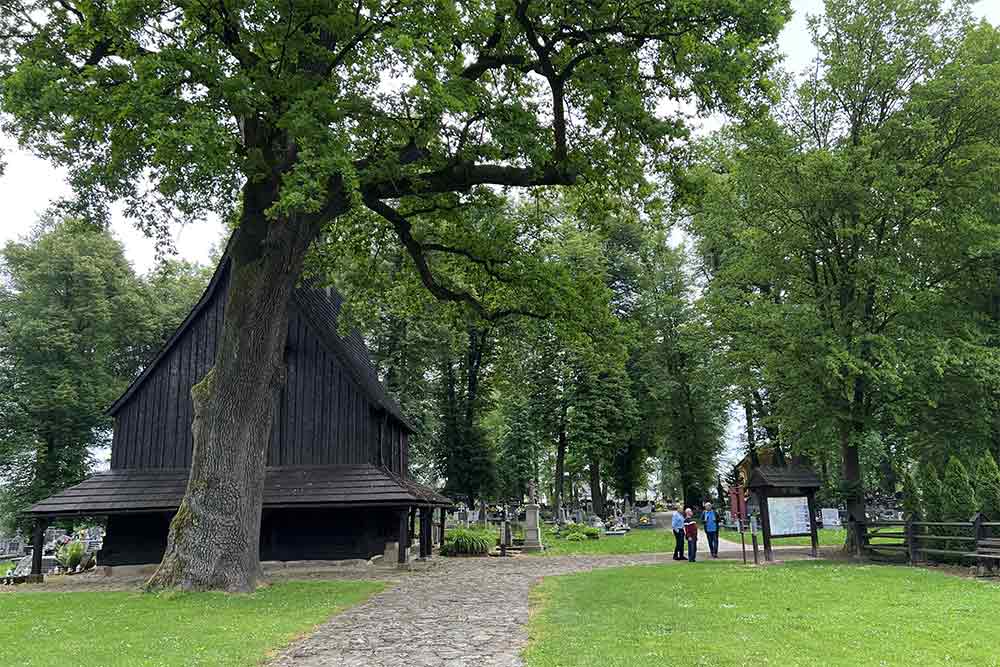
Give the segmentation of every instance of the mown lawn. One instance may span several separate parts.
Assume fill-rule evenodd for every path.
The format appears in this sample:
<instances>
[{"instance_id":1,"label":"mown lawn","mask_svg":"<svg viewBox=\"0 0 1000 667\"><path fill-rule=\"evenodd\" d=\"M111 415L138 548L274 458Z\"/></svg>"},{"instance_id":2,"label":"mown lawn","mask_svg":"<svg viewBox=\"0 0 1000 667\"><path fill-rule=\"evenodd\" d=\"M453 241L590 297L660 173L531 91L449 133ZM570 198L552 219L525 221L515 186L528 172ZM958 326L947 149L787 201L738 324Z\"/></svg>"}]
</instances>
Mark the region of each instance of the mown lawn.
<instances>
[{"instance_id":1,"label":"mown lawn","mask_svg":"<svg viewBox=\"0 0 1000 667\"><path fill-rule=\"evenodd\" d=\"M65 665L138 666L158 667L204 665L252 666L342 609L363 601L383 587L380 582L360 581L282 582L249 595L228 595L221 593L194 593L150 594L119 592L76 592L72 593L22 592L0 594L0 616L3 620L3 665L13 667Z\"/></svg>"},{"instance_id":2,"label":"mown lawn","mask_svg":"<svg viewBox=\"0 0 1000 667\"><path fill-rule=\"evenodd\" d=\"M15 562L11 561L4 560L0 560L0 576L6 575L9 569L15 567Z\"/></svg>"},{"instance_id":3,"label":"mown lawn","mask_svg":"<svg viewBox=\"0 0 1000 667\"><path fill-rule=\"evenodd\" d=\"M846 532L844 528L818 529L819 546L841 546L845 544ZM776 538L771 542L775 546L810 546L811 542L809 536L803 537L792 537ZM723 528L720 534L720 538L738 544L740 543L740 536L738 531ZM746 532L745 537L748 546L751 542L750 533ZM758 542L763 545L763 534L758 532Z\"/></svg>"},{"instance_id":4,"label":"mown lawn","mask_svg":"<svg viewBox=\"0 0 1000 667\"><path fill-rule=\"evenodd\" d=\"M876 665L881 666L941 665L994 666L1000 664L995 639L1000 629L1000 586L916 568L893 566L864 566L805 561L757 568L725 563L686 564L608 569L546 579L532 591L532 613L529 625L530 642L525 654L528 667L623 667L779 665L783 667Z\"/></svg>"},{"instance_id":5,"label":"mown lawn","mask_svg":"<svg viewBox=\"0 0 1000 667\"><path fill-rule=\"evenodd\" d=\"M602 536L596 540L587 540L576 542L558 538L549 527L544 526L542 539L545 550L541 555L550 556L596 554L672 553L674 546L674 538L671 530L633 529L623 536L613 537Z\"/></svg>"}]
</instances>

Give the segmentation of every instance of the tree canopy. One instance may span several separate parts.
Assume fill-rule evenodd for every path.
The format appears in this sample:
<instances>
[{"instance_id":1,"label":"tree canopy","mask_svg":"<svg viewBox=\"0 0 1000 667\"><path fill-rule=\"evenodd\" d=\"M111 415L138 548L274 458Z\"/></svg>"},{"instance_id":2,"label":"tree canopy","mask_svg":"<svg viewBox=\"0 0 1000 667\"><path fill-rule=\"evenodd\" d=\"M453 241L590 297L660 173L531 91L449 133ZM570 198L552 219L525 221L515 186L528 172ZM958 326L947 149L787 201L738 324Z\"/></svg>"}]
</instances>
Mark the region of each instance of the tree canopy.
<instances>
[{"instance_id":1,"label":"tree canopy","mask_svg":"<svg viewBox=\"0 0 1000 667\"><path fill-rule=\"evenodd\" d=\"M94 448L109 445L110 421L104 412L173 331L198 297L205 284L205 272L187 264L168 263L147 276L136 276L126 259L121 244L104 230L76 220L43 223L25 241L8 243L0 253L3 283L0 293L0 442L0 522L9 527L26 506L81 481L90 470Z\"/></svg>"}]
</instances>

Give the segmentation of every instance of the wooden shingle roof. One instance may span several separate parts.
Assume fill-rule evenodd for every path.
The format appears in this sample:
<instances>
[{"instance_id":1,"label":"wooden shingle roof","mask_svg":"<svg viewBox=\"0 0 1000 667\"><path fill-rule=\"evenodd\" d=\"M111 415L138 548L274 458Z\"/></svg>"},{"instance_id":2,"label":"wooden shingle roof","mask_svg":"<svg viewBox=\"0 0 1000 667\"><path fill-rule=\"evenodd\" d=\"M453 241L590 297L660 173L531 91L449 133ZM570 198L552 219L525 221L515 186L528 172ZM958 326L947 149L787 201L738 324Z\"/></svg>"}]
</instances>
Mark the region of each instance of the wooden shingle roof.
<instances>
[{"instance_id":1,"label":"wooden shingle roof","mask_svg":"<svg viewBox=\"0 0 1000 667\"><path fill-rule=\"evenodd\" d=\"M358 465L275 467L266 470L263 508L326 507L359 507L452 506L451 500L430 488L409 480L402 479L384 468L366 464ZM120 469L96 474L77 485L37 503L23 513L28 516L51 516L94 515L170 511L177 510L187 485L189 470L176 469Z\"/></svg>"},{"instance_id":2,"label":"wooden shingle roof","mask_svg":"<svg viewBox=\"0 0 1000 667\"><path fill-rule=\"evenodd\" d=\"M765 487L782 488L817 488L821 487L821 481L812 469L804 465L770 466L761 465L753 470L747 486L752 489Z\"/></svg>"}]
</instances>

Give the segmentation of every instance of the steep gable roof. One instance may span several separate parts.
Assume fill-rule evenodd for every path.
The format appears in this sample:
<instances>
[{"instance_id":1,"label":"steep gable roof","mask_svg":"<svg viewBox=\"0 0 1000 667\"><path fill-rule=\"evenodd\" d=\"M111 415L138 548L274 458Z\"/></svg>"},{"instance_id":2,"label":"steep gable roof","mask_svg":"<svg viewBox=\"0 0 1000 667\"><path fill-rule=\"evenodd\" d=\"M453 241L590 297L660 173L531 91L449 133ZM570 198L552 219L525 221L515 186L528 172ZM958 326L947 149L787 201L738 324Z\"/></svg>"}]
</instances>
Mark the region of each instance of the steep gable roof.
<instances>
[{"instance_id":1,"label":"steep gable roof","mask_svg":"<svg viewBox=\"0 0 1000 667\"><path fill-rule=\"evenodd\" d=\"M339 331L339 315L344 299L333 288L321 289L310 287L300 287L294 291L290 306L304 316L313 331L329 351L335 355L363 392L371 401L393 416L410 432L415 432L413 425L406 419L399 404L388 394L380 381L361 334L353 329L342 337ZM223 286L228 287L229 257L224 255L203 294L182 323L150 362L115 402L105 412L114 416L134 395L212 301Z\"/></svg>"}]
</instances>

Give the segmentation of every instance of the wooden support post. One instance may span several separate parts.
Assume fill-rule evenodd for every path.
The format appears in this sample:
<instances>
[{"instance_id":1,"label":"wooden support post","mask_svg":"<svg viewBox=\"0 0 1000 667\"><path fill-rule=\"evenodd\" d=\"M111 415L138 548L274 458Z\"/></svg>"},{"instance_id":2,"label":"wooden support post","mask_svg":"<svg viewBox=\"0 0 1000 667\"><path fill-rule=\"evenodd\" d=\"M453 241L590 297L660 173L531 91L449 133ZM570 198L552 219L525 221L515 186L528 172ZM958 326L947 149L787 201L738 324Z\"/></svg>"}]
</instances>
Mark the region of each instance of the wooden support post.
<instances>
[{"instance_id":1,"label":"wooden support post","mask_svg":"<svg viewBox=\"0 0 1000 667\"><path fill-rule=\"evenodd\" d=\"M420 509L420 529L419 550L421 559L426 559L430 557L431 553L431 516L428 508L425 507Z\"/></svg>"},{"instance_id":2,"label":"wooden support post","mask_svg":"<svg viewBox=\"0 0 1000 667\"><path fill-rule=\"evenodd\" d=\"M440 526L439 543L442 547L444 544L446 532L446 519L447 509L443 507L440 510Z\"/></svg>"},{"instance_id":3,"label":"wooden support post","mask_svg":"<svg viewBox=\"0 0 1000 667\"><path fill-rule=\"evenodd\" d=\"M911 565L917 562L917 551L915 529L914 521L912 515L909 515L906 520L905 529L907 551L908 559Z\"/></svg>"},{"instance_id":4,"label":"wooden support post","mask_svg":"<svg viewBox=\"0 0 1000 667\"><path fill-rule=\"evenodd\" d=\"M44 546L44 536L46 528L46 523L42 520L37 520L33 527L32 542L32 560L31 573L32 577L42 577L43 552Z\"/></svg>"},{"instance_id":5,"label":"wooden support post","mask_svg":"<svg viewBox=\"0 0 1000 667\"><path fill-rule=\"evenodd\" d=\"M403 565L407 563L410 543L409 540L409 531L410 527L407 509L402 509L399 514L398 541L398 561L399 565Z\"/></svg>"},{"instance_id":6,"label":"wooden support post","mask_svg":"<svg viewBox=\"0 0 1000 667\"><path fill-rule=\"evenodd\" d=\"M985 533L983 523L984 518L981 512L977 512L975 516L972 518L974 543L974 551L978 553L980 541L985 539ZM977 576L985 576L985 560L977 557Z\"/></svg>"},{"instance_id":7,"label":"wooden support post","mask_svg":"<svg viewBox=\"0 0 1000 667\"><path fill-rule=\"evenodd\" d=\"M415 521L417 509L416 507L411 507L409 517L408 540L408 546L411 544L415 536Z\"/></svg>"},{"instance_id":8,"label":"wooden support post","mask_svg":"<svg viewBox=\"0 0 1000 667\"><path fill-rule=\"evenodd\" d=\"M759 502L761 514L761 526L763 535L764 557L766 562L771 562L773 558L771 543L771 536L768 505L768 498L766 492L761 492L759 498Z\"/></svg>"},{"instance_id":9,"label":"wooden support post","mask_svg":"<svg viewBox=\"0 0 1000 667\"><path fill-rule=\"evenodd\" d=\"M809 492L807 495L807 501L810 520L811 556L814 558L818 557L818 532L816 520L816 512L814 492Z\"/></svg>"}]
</instances>

